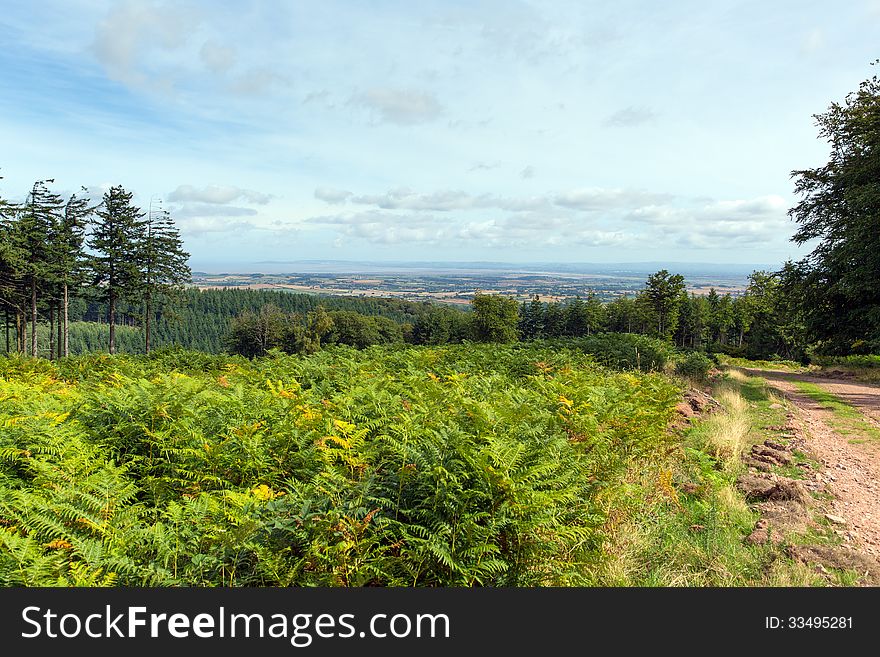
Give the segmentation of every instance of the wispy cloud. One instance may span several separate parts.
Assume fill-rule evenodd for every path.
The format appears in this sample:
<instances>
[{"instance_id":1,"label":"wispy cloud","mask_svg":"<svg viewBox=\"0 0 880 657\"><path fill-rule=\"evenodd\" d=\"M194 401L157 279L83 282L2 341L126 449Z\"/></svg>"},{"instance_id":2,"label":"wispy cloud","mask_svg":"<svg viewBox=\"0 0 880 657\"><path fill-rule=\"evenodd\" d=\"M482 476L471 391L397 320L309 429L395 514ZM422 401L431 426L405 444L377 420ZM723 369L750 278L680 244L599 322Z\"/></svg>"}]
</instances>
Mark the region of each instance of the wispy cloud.
<instances>
[{"instance_id":1,"label":"wispy cloud","mask_svg":"<svg viewBox=\"0 0 880 657\"><path fill-rule=\"evenodd\" d=\"M167 196L167 200L173 202L196 202L212 204L226 204L241 200L260 205L268 204L274 196L264 193L232 186L211 185L200 188L189 185L180 185Z\"/></svg>"},{"instance_id":2,"label":"wispy cloud","mask_svg":"<svg viewBox=\"0 0 880 657\"><path fill-rule=\"evenodd\" d=\"M172 82L165 74L160 74L150 65L151 53L177 50L183 47L201 21L200 16L190 7L154 2L139 2L135 0L126 0L114 5L106 16L98 23L95 33L93 51L112 79L137 87L167 88Z\"/></svg>"},{"instance_id":3,"label":"wispy cloud","mask_svg":"<svg viewBox=\"0 0 880 657\"><path fill-rule=\"evenodd\" d=\"M315 189L313 197L331 204L337 204L344 203L348 198L352 196L352 192L335 188L322 186Z\"/></svg>"},{"instance_id":4,"label":"wispy cloud","mask_svg":"<svg viewBox=\"0 0 880 657\"><path fill-rule=\"evenodd\" d=\"M355 106L365 108L377 121L405 126L429 122L438 119L444 112L444 108L436 97L428 92L387 88L372 88L352 96L350 103Z\"/></svg>"}]
</instances>

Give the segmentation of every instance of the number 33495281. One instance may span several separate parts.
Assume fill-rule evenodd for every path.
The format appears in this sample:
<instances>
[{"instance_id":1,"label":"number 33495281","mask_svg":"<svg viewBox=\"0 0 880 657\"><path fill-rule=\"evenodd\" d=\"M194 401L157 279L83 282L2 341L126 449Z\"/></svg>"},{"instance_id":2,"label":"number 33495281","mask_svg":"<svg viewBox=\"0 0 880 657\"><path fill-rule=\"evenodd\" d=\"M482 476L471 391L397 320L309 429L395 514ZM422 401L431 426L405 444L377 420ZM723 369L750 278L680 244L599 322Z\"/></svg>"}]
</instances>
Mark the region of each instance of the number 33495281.
<instances>
[{"instance_id":1,"label":"number 33495281","mask_svg":"<svg viewBox=\"0 0 880 657\"><path fill-rule=\"evenodd\" d=\"M853 625L852 617L815 616L813 617L785 617L767 616L765 619L765 628L770 629L851 629Z\"/></svg>"}]
</instances>

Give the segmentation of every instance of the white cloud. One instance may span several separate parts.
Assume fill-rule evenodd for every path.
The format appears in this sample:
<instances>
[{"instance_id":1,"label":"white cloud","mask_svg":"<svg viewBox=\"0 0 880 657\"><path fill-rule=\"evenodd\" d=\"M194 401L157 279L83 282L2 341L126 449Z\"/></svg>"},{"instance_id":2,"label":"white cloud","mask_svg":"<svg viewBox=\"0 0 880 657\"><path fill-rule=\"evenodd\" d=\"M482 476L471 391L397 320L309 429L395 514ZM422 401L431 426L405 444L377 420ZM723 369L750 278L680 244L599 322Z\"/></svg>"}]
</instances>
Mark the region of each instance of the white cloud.
<instances>
[{"instance_id":1,"label":"white cloud","mask_svg":"<svg viewBox=\"0 0 880 657\"><path fill-rule=\"evenodd\" d=\"M152 71L147 54L151 51L172 51L182 48L201 20L199 16L191 10L168 4L128 0L120 3L116 3L96 28L93 51L112 79L134 86L169 87L170 80Z\"/></svg>"},{"instance_id":2,"label":"white cloud","mask_svg":"<svg viewBox=\"0 0 880 657\"><path fill-rule=\"evenodd\" d=\"M454 233L454 224L441 221L429 215L402 215L371 211L351 215L331 216L322 216L309 219L306 223L331 226L335 226L344 236L358 238L374 244L396 244L412 242L427 243L437 243L449 240Z\"/></svg>"},{"instance_id":3,"label":"white cloud","mask_svg":"<svg viewBox=\"0 0 880 657\"><path fill-rule=\"evenodd\" d=\"M191 185L180 185L167 196L167 200L173 202L196 202L214 204L226 204L240 200L259 205L264 205L270 202L272 195L233 186L224 186L212 185L201 188L197 188Z\"/></svg>"},{"instance_id":4,"label":"white cloud","mask_svg":"<svg viewBox=\"0 0 880 657\"><path fill-rule=\"evenodd\" d=\"M405 90L386 88L373 88L357 94L351 98L351 104L365 108L380 121L400 125L411 125L433 121L438 118L444 113L444 109L440 103L432 94L413 90Z\"/></svg>"},{"instance_id":5,"label":"white cloud","mask_svg":"<svg viewBox=\"0 0 880 657\"><path fill-rule=\"evenodd\" d=\"M401 209L423 211L439 211L462 210L484 207L491 207L498 202L488 195L474 196L462 191L446 190L425 194L418 193L407 188L397 188L380 195L359 195L351 198L352 203L362 205L374 205L382 209Z\"/></svg>"},{"instance_id":6,"label":"white cloud","mask_svg":"<svg viewBox=\"0 0 880 657\"><path fill-rule=\"evenodd\" d=\"M669 194L645 192L638 190L590 188L572 190L556 195L553 200L557 205L573 209L594 211L615 208L627 208L638 207L648 204L664 204L669 202L674 198Z\"/></svg>"},{"instance_id":7,"label":"white cloud","mask_svg":"<svg viewBox=\"0 0 880 657\"><path fill-rule=\"evenodd\" d=\"M249 208L226 205L217 205L194 203L186 203L174 213L176 217L221 217L244 216L255 216L258 214L256 210Z\"/></svg>"},{"instance_id":8,"label":"white cloud","mask_svg":"<svg viewBox=\"0 0 880 657\"><path fill-rule=\"evenodd\" d=\"M352 196L352 192L345 190L329 187L320 186L314 190L314 197L331 204L340 204L345 202L348 198Z\"/></svg>"},{"instance_id":9,"label":"white cloud","mask_svg":"<svg viewBox=\"0 0 880 657\"><path fill-rule=\"evenodd\" d=\"M785 200L773 195L739 200L713 200L679 199L670 195L628 190L578 190L550 197L511 199L453 191L418 194L404 187L379 196L357 196L349 198L353 204L376 205L377 209L308 219L305 223L330 227L350 239L359 239L374 244L425 243L447 248L473 247L527 249L547 247L640 247L650 249L661 247L702 249L717 248L719 244L741 247L751 247L784 241L786 223ZM511 214L470 219L455 210L507 212Z\"/></svg>"},{"instance_id":10,"label":"white cloud","mask_svg":"<svg viewBox=\"0 0 880 657\"><path fill-rule=\"evenodd\" d=\"M535 169L532 165L527 165L520 173L520 177L523 179L529 179L534 178L535 174Z\"/></svg>"},{"instance_id":11,"label":"white cloud","mask_svg":"<svg viewBox=\"0 0 880 657\"><path fill-rule=\"evenodd\" d=\"M252 222L231 218L205 217L191 217L179 222L182 235L193 237L197 237L210 234L231 233L249 233L257 228Z\"/></svg>"}]
</instances>

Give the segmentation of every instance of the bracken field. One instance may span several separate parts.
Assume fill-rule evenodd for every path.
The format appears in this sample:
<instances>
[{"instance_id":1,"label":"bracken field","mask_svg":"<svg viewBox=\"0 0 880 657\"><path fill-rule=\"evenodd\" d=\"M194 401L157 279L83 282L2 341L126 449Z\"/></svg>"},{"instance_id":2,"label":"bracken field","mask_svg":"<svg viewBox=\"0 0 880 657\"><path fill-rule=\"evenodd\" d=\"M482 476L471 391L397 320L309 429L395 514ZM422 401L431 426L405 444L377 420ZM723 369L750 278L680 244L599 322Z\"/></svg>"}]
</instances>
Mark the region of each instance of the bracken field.
<instances>
[{"instance_id":1,"label":"bracken field","mask_svg":"<svg viewBox=\"0 0 880 657\"><path fill-rule=\"evenodd\" d=\"M339 346L307 357L275 355L255 360L168 349L149 356L78 356L53 362L12 357L0 360L0 584L36 586L105 585L148 586L362 586L524 586L596 584L606 572L615 528L621 522L619 505L641 469L679 440L669 428L681 390L677 382L658 373L608 371L577 348L557 345L464 345L437 347L376 347L361 351ZM672 502L680 507L666 475L661 476Z\"/></svg>"}]
</instances>

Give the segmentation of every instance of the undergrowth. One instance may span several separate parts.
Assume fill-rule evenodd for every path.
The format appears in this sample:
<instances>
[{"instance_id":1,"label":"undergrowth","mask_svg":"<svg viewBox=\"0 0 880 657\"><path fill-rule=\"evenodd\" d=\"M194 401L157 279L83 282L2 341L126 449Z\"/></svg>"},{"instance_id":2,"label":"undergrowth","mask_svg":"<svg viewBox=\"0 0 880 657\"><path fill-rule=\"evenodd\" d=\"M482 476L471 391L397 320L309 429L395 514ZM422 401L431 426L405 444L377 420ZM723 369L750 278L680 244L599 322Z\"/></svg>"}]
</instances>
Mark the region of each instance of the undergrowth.
<instances>
[{"instance_id":1,"label":"undergrowth","mask_svg":"<svg viewBox=\"0 0 880 657\"><path fill-rule=\"evenodd\" d=\"M0 359L0 585L285 586L289 585L518 586L591 584L604 561L617 501L626 497L628 475L674 445L667 429L680 390L662 375L606 371L580 350L522 345L466 345L431 348L330 349L307 357L273 356L254 361L170 349L151 356L84 356L53 362L15 358Z\"/></svg>"}]
</instances>

